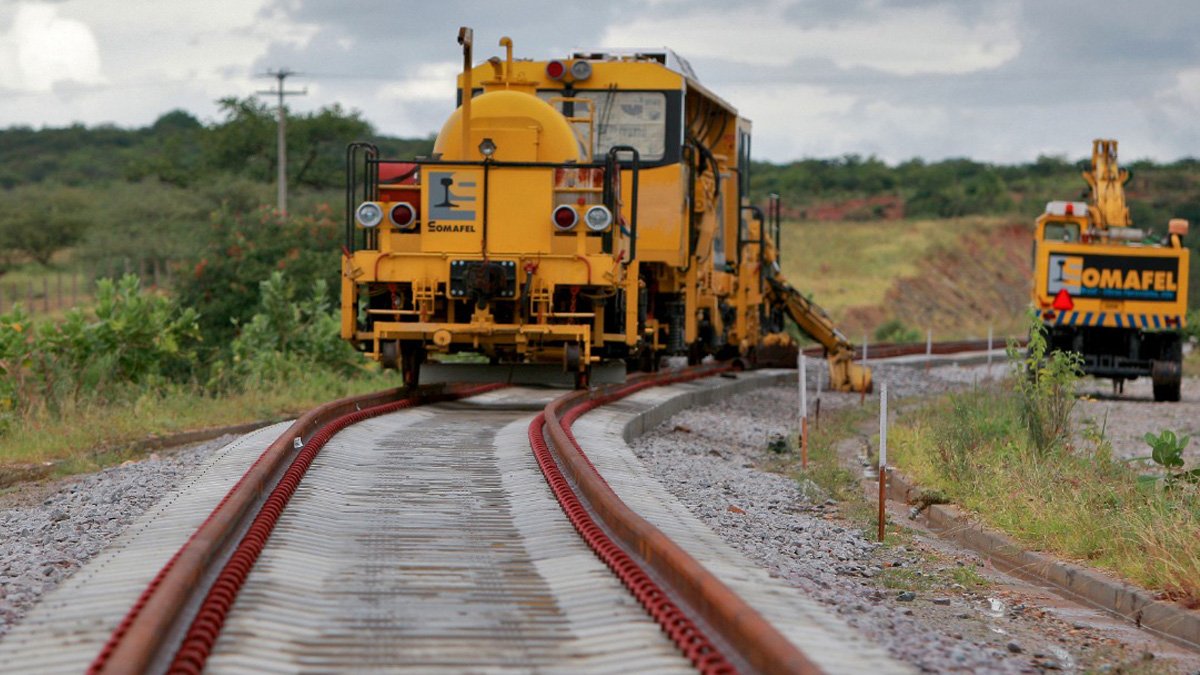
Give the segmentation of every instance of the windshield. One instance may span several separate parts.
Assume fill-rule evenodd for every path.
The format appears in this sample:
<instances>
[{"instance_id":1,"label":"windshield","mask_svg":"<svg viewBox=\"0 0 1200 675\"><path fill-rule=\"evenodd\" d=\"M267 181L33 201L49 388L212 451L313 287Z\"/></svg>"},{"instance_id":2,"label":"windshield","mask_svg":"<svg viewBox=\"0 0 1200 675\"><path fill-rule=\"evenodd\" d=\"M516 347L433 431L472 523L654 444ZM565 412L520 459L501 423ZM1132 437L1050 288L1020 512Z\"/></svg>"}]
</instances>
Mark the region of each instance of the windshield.
<instances>
[{"instance_id":1,"label":"windshield","mask_svg":"<svg viewBox=\"0 0 1200 675\"><path fill-rule=\"evenodd\" d=\"M1060 241L1069 243L1078 241L1080 230L1079 224L1074 222L1049 221L1044 224L1043 240L1056 242Z\"/></svg>"},{"instance_id":2,"label":"windshield","mask_svg":"<svg viewBox=\"0 0 1200 675\"><path fill-rule=\"evenodd\" d=\"M613 146L628 145L637 148L642 162L652 162L664 159L666 153L667 109L666 95L661 92L604 90L600 91L578 91L573 94L574 98L587 99L593 101L594 119L594 139L593 156L599 159ZM562 96L562 91L540 91L539 96L562 110L565 102L550 100ZM586 115L586 111L580 110L573 114Z\"/></svg>"}]
</instances>

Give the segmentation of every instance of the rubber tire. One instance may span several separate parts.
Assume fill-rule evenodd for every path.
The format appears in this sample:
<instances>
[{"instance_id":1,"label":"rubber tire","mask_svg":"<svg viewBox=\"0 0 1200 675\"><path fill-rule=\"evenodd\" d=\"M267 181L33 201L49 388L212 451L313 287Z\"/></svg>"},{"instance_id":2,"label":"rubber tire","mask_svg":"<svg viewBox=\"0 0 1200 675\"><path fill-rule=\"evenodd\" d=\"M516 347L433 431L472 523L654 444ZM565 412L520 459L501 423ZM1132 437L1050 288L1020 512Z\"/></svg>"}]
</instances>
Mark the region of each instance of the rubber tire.
<instances>
[{"instance_id":1,"label":"rubber tire","mask_svg":"<svg viewBox=\"0 0 1200 675\"><path fill-rule=\"evenodd\" d=\"M1153 385L1153 394L1155 402L1179 402L1181 399L1181 382L1177 382L1172 384Z\"/></svg>"}]
</instances>

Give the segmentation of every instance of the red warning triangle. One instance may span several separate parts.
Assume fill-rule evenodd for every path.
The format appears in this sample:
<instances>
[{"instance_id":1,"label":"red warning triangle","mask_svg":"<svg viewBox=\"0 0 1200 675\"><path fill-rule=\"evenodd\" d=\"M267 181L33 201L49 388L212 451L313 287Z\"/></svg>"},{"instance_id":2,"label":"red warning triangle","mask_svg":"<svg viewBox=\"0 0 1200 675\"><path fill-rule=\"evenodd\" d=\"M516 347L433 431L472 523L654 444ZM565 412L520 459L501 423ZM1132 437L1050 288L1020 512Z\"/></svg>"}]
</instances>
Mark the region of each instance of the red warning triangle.
<instances>
[{"instance_id":1,"label":"red warning triangle","mask_svg":"<svg viewBox=\"0 0 1200 675\"><path fill-rule=\"evenodd\" d=\"M1054 310L1065 311L1073 310L1074 306L1073 300L1067 290L1064 288L1059 291L1054 300L1052 306Z\"/></svg>"}]
</instances>

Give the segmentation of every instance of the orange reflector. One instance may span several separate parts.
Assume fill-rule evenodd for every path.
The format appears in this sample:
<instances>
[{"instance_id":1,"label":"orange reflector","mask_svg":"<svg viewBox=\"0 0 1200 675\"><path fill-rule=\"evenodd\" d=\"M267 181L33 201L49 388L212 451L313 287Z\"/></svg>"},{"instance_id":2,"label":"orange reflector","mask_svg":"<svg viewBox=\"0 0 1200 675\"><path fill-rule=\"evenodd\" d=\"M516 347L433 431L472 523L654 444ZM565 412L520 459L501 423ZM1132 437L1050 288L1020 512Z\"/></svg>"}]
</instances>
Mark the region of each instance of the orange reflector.
<instances>
[{"instance_id":1,"label":"orange reflector","mask_svg":"<svg viewBox=\"0 0 1200 675\"><path fill-rule=\"evenodd\" d=\"M1073 310L1074 306L1073 300L1067 290L1064 288L1059 291L1054 300L1052 306L1055 310L1064 311Z\"/></svg>"}]
</instances>

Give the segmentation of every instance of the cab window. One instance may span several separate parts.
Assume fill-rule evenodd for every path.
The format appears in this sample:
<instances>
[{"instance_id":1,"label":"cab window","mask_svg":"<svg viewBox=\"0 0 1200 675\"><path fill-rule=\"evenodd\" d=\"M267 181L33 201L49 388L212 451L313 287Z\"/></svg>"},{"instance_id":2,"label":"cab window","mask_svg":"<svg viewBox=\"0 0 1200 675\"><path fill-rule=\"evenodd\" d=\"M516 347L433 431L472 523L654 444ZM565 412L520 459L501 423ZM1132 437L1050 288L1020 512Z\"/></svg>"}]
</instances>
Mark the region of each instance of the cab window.
<instances>
[{"instance_id":1,"label":"cab window","mask_svg":"<svg viewBox=\"0 0 1200 675\"><path fill-rule=\"evenodd\" d=\"M1044 224L1043 239L1045 241L1070 243L1079 241L1080 229L1079 224L1074 222L1049 221Z\"/></svg>"},{"instance_id":2,"label":"cab window","mask_svg":"<svg viewBox=\"0 0 1200 675\"><path fill-rule=\"evenodd\" d=\"M627 145L637 148L642 162L656 162L664 159L667 151L667 131L668 109L667 98L664 92L603 90L575 91L574 97L593 101L594 148L593 157L602 158L612 146ZM548 101L562 95L562 91L540 91L538 96ZM561 110L560 102L551 102Z\"/></svg>"}]
</instances>

